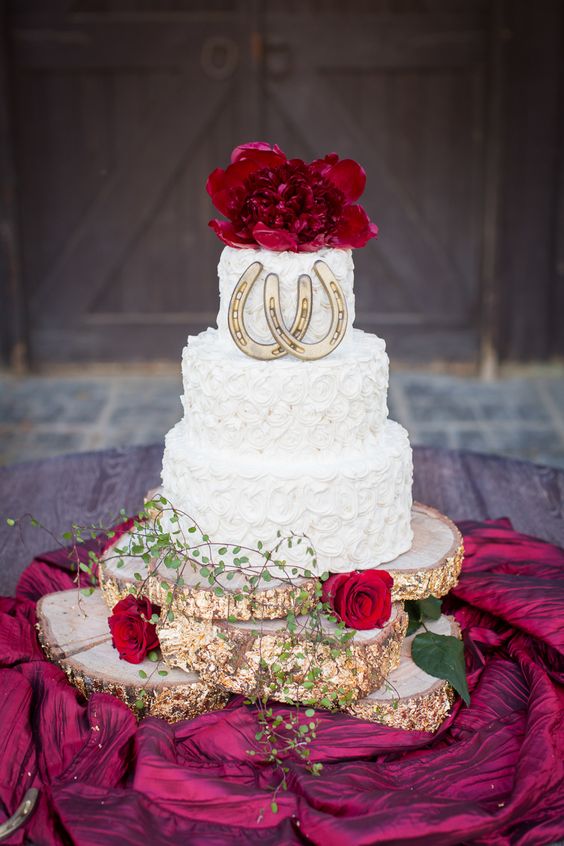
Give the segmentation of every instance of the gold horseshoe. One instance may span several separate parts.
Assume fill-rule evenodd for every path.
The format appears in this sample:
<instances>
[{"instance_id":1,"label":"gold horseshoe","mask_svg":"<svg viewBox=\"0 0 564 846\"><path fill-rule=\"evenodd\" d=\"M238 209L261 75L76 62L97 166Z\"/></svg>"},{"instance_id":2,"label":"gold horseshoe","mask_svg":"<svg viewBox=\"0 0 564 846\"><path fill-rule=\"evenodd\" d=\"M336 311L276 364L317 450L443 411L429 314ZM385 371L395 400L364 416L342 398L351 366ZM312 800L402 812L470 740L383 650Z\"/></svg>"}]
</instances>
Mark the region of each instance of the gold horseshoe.
<instances>
[{"instance_id":1,"label":"gold horseshoe","mask_svg":"<svg viewBox=\"0 0 564 846\"><path fill-rule=\"evenodd\" d=\"M255 341L246 330L244 319L244 311L248 297L263 268L261 262L254 262L243 273L233 292L230 302L228 313L228 324L231 335L235 343L240 350L251 357L260 360L273 360L286 355L288 351L281 343L264 344ZM311 319L312 307L312 285L310 277L304 274L299 277L296 313L289 333L292 338L301 341L307 331ZM278 289L276 293L278 299L279 294Z\"/></svg>"},{"instance_id":2,"label":"gold horseshoe","mask_svg":"<svg viewBox=\"0 0 564 846\"><path fill-rule=\"evenodd\" d=\"M0 825L0 840L6 839L18 829L26 823L35 807L39 794L38 788L29 788L26 792L20 805L12 816Z\"/></svg>"},{"instance_id":3,"label":"gold horseshoe","mask_svg":"<svg viewBox=\"0 0 564 846\"><path fill-rule=\"evenodd\" d=\"M316 360L326 356L336 349L343 339L347 327L348 313L346 301L342 290L333 273L325 262L319 260L314 263L314 269L328 297L331 309L331 322L327 333L324 338L317 342L311 343L302 342L303 335L299 337L294 336L293 332L288 332L285 326L280 306L279 295L279 278L274 274L269 274L266 278L264 291L265 313L268 324L273 336L284 350L302 360Z\"/></svg>"}]
</instances>

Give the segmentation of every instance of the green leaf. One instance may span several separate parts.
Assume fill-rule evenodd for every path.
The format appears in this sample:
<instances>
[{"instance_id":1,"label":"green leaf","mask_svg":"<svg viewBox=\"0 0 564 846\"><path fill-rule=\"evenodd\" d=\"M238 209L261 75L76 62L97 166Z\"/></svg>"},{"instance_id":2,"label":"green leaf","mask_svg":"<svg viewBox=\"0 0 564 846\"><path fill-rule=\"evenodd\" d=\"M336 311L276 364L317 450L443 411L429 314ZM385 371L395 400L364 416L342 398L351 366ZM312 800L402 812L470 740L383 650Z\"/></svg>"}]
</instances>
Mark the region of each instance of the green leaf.
<instances>
[{"instance_id":1,"label":"green leaf","mask_svg":"<svg viewBox=\"0 0 564 846\"><path fill-rule=\"evenodd\" d=\"M237 546L232 549L232 554L234 555L238 554L241 550L241 546Z\"/></svg>"},{"instance_id":2,"label":"green leaf","mask_svg":"<svg viewBox=\"0 0 564 846\"><path fill-rule=\"evenodd\" d=\"M149 661L154 662L158 662L159 658L158 654L156 651L152 650L147 653L147 657Z\"/></svg>"},{"instance_id":3,"label":"green leaf","mask_svg":"<svg viewBox=\"0 0 564 846\"><path fill-rule=\"evenodd\" d=\"M163 677L168 675L168 671L166 670L159 670L158 673L160 676L164 676Z\"/></svg>"},{"instance_id":4,"label":"green leaf","mask_svg":"<svg viewBox=\"0 0 564 846\"><path fill-rule=\"evenodd\" d=\"M428 596L428 597L419 601L419 606L421 611L422 617L432 620L438 620L441 615L442 600L433 596Z\"/></svg>"},{"instance_id":5,"label":"green leaf","mask_svg":"<svg viewBox=\"0 0 564 846\"><path fill-rule=\"evenodd\" d=\"M6 521L7 525L11 527L15 526L15 520L11 518L7 518Z\"/></svg>"},{"instance_id":6,"label":"green leaf","mask_svg":"<svg viewBox=\"0 0 564 846\"><path fill-rule=\"evenodd\" d=\"M147 679L147 673L143 670L139 670L139 677L142 679Z\"/></svg>"},{"instance_id":7,"label":"green leaf","mask_svg":"<svg viewBox=\"0 0 564 846\"><path fill-rule=\"evenodd\" d=\"M88 587L90 588L85 588L81 590L81 592L84 596L88 596L87 597L92 595L94 591L94 588L92 587Z\"/></svg>"},{"instance_id":8,"label":"green leaf","mask_svg":"<svg viewBox=\"0 0 564 846\"><path fill-rule=\"evenodd\" d=\"M278 812L278 804L274 801L271 802L271 807L272 813L277 814Z\"/></svg>"},{"instance_id":9,"label":"green leaf","mask_svg":"<svg viewBox=\"0 0 564 846\"><path fill-rule=\"evenodd\" d=\"M463 642L456 637L440 635L430 632L426 632L416 636L413 641L411 650L412 658L416 665L432 676L447 680L461 696L466 704L470 705L470 698L466 679Z\"/></svg>"},{"instance_id":10,"label":"green leaf","mask_svg":"<svg viewBox=\"0 0 564 846\"><path fill-rule=\"evenodd\" d=\"M219 555L223 555L227 554L227 547L224 546L219 549L218 552Z\"/></svg>"},{"instance_id":11,"label":"green leaf","mask_svg":"<svg viewBox=\"0 0 564 846\"><path fill-rule=\"evenodd\" d=\"M409 621L406 636L412 635L420 627L421 621L421 612L418 601L414 600L407 600L404 604L405 611L407 612Z\"/></svg>"},{"instance_id":12,"label":"green leaf","mask_svg":"<svg viewBox=\"0 0 564 846\"><path fill-rule=\"evenodd\" d=\"M315 713L314 709L310 708L308 708L307 710L306 708L305 715L308 717L312 717L316 714Z\"/></svg>"}]
</instances>

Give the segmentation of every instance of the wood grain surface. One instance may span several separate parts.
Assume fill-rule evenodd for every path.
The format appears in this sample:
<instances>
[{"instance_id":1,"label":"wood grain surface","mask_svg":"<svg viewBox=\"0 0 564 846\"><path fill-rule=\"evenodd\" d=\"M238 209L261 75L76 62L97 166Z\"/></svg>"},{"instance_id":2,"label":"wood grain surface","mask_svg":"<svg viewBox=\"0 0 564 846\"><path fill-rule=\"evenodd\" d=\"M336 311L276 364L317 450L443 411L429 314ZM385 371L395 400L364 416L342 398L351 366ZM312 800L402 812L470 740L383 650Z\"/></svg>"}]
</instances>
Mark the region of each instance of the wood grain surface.
<instances>
[{"instance_id":1,"label":"wood grain surface","mask_svg":"<svg viewBox=\"0 0 564 846\"><path fill-rule=\"evenodd\" d=\"M72 455L0 468L0 594L13 594L19 574L35 555L56 545L50 537L37 528L28 527L21 536L17 528L7 527L6 518L30 513L58 535L69 528L73 520L82 523L103 520L107 525L123 506L128 513L142 504L144 493L159 483L163 444L156 444ZM510 517L516 529L558 544L564 544L564 471L492 456L417 446L414 450L415 473L414 498L439 510L455 520Z\"/></svg>"}]
</instances>

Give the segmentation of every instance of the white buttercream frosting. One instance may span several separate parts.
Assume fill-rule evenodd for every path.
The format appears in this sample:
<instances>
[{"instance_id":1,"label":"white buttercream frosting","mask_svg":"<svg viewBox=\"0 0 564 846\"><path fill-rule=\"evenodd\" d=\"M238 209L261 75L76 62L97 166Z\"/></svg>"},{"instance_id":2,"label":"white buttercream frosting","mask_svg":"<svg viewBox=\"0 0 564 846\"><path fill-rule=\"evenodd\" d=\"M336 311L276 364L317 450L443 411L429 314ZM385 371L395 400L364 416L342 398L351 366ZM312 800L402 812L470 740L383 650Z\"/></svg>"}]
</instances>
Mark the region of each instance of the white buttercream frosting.
<instances>
[{"instance_id":1,"label":"white buttercream frosting","mask_svg":"<svg viewBox=\"0 0 564 846\"><path fill-rule=\"evenodd\" d=\"M233 343L228 348L220 342L218 331L211 329L189 339L183 353L183 378L186 439L192 447L217 449L237 454L286 454L307 456L341 450L362 454L376 439L387 418L388 412L386 402L389 366L384 342L376 336L357 330L352 331L351 343L341 356L330 356L315 362L304 362L290 356L269 363L241 356Z\"/></svg>"},{"instance_id":2,"label":"white buttercream frosting","mask_svg":"<svg viewBox=\"0 0 564 846\"><path fill-rule=\"evenodd\" d=\"M344 572L386 564L411 547L412 455L406 430L387 419L388 360L382 339L351 328L355 316L352 251L323 249L315 253L277 253L266 250L237 250L225 247L219 265L221 303L217 327L190 338L183 354L184 419L167 434L162 474L164 495L180 510L191 516L214 542L255 547L260 539L267 547L275 545L278 531L308 534L316 550L318 571ZM312 266L319 258L328 264L340 284L348 305L348 328L343 342L331 355L316 361L301 361L290 356L265 362L246 357L233 343L226 320L232 291L247 267L258 260L264 268L248 299L244 317L247 330L258 342L272 342L264 314L263 289L266 273L276 273L280 281L281 307L288 327L293 323L299 275L309 274L313 284L313 314L305 340L312 342L324 338L330 319L330 305Z\"/></svg>"},{"instance_id":3,"label":"white buttercream frosting","mask_svg":"<svg viewBox=\"0 0 564 846\"><path fill-rule=\"evenodd\" d=\"M226 456L210 449L195 449L189 441L184 420L167 435L162 477L165 496L178 508L191 516L214 541L255 547L259 539L268 547L276 543L277 531L303 533L309 536L317 552L318 571L342 572L372 567L391 560L409 549L412 539L411 524L411 504L412 458L407 432L398 424L387 420L374 445L363 454L348 456L337 451L330 455L291 458L277 451L267 456Z\"/></svg>"},{"instance_id":4,"label":"white buttercream frosting","mask_svg":"<svg viewBox=\"0 0 564 846\"><path fill-rule=\"evenodd\" d=\"M332 249L326 248L312 253L278 252L262 249L236 249L226 246L222 252L218 266L220 301L217 323L220 338L232 343L227 320L229 305L233 291L244 271L254 262L262 263L263 268L249 295L244 314L245 327L251 336L259 343L272 343L272 336L266 321L264 305L264 284L267 274L274 273L280 278L280 301L283 315L287 326L291 326L295 317L298 279L301 274L308 274L312 280L313 304L311 322L304 338L305 343L319 341L326 335L331 320L331 310L329 301L313 268L316 260L322 260L329 266L340 285L347 303L349 330L353 325L355 314L355 306L353 285L354 277L354 268L351 250ZM337 355L347 346L349 331L340 346L332 355ZM241 358L245 354L238 351Z\"/></svg>"}]
</instances>

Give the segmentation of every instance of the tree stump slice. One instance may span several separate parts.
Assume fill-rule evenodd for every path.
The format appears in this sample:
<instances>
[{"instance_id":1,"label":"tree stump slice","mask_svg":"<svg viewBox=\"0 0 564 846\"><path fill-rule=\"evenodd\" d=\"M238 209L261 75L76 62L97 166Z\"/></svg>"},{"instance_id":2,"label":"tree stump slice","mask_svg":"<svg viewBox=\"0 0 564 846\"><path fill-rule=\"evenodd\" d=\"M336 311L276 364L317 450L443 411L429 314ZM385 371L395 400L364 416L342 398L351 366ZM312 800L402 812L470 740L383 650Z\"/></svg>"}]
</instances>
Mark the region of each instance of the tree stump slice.
<instances>
[{"instance_id":1,"label":"tree stump slice","mask_svg":"<svg viewBox=\"0 0 564 846\"><path fill-rule=\"evenodd\" d=\"M385 682L379 689L352 704L347 710L351 714L363 719L399 729L435 732L449 713L454 697L454 690L448 682L431 676L417 666L411 658L411 645L415 636L425 630L421 628L403 641L399 666L390 673ZM442 615L437 621L425 621L426 628L437 634L460 637L460 630L454 618Z\"/></svg>"},{"instance_id":2,"label":"tree stump slice","mask_svg":"<svg viewBox=\"0 0 564 846\"><path fill-rule=\"evenodd\" d=\"M431 595L438 597L443 596L456 586L460 575L464 554L462 537L456 525L447 517L435 509L417 502L412 507L412 527L414 535L411 549L397 558L382 566L393 576L392 600L399 601L423 599Z\"/></svg>"},{"instance_id":3,"label":"tree stump slice","mask_svg":"<svg viewBox=\"0 0 564 846\"><path fill-rule=\"evenodd\" d=\"M78 594L75 589L45 595L37 603L37 625L40 642L47 657L62 668L70 681L86 697L95 692L106 692L118 697L140 716L150 715L164 718L170 722L191 718L205 712L223 707L230 696L216 685L204 682L194 673L168 667L162 662L152 662L146 659L140 664L131 664L120 659L112 644L107 622L108 610L100 590L87 597ZM147 674L147 680L139 676L140 670ZM159 671L167 672L166 676L159 675Z\"/></svg>"},{"instance_id":4,"label":"tree stump slice","mask_svg":"<svg viewBox=\"0 0 564 846\"><path fill-rule=\"evenodd\" d=\"M100 582L108 607L112 608L118 601L143 584L143 593L153 602L161 606L167 605L167 593L173 591L172 611L200 620L223 619L234 617L242 621L254 619L282 619L290 612L305 614L314 606L317 579L294 578L290 584L272 578L269 582L262 581L251 594L242 592L245 581L240 572L233 570L233 579L227 580L227 569L223 576L218 577L217 583L223 588L224 594L220 597L199 573L200 563L195 570L187 566L183 572L184 586L175 588L168 569L161 567L157 570L155 560L145 565L140 556L116 554L116 548L131 550L131 533L125 533L104 554L99 566ZM135 572L143 576L141 581L135 578ZM297 600L300 593L304 596L304 600ZM120 560L124 565L118 567Z\"/></svg>"},{"instance_id":5,"label":"tree stump slice","mask_svg":"<svg viewBox=\"0 0 564 846\"><path fill-rule=\"evenodd\" d=\"M186 567L183 573L185 585L175 589L169 571L162 566L156 571L157 562L144 563L139 555L131 555L132 533L125 533L103 555L99 569L101 586L109 609L142 583L144 594L153 602L162 606L167 605L167 595L171 590L173 594L172 611L199 620L225 619L234 618L241 621L264 619L282 619L291 611L296 614L305 614L314 606L317 578L294 578L290 584L273 579L262 583L250 594L242 592L244 579L239 571L233 569L231 581L227 579L227 572L217 580L225 593L218 597L214 590L199 573L200 566L196 561L194 568ZM463 546L461 534L453 522L434 508L414 502L412 513L413 542L410 550L382 566L391 573L394 580L392 595L394 601L422 599L430 595L442 597L457 584L463 561ZM120 556L115 549L122 549L127 552ZM136 573L141 576L141 580L135 578Z\"/></svg>"},{"instance_id":6,"label":"tree stump slice","mask_svg":"<svg viewBox=\"0 0 564 846\"><path fill-rule=\"evenodd\" d=\"M159 635L163 656L170 665L198 672L203 680L213 682L232 692L247 695L266 695L283 702L319 703L329 695L335 695L339 701L351 702L378 688L400 659L400 649L407 627L407 616L401 603L394 603L389 621L380 629L357 631L347 645L336 648L335 641L313 638L305 617L297 617L297 630L292 639L285 621L264 620L251 622L199 621L180 615L160 627ZM323 620L323 634L328 638L338 632L336 624ZM279 666L286 680L291 678L292 682L281 682L272 669L273 663ZM312 667L320 668L321 674L314 679L307 677ZM288 657L280 659L283 652Z\"/></svg>"}]
</instances>

